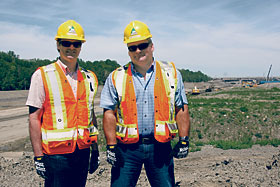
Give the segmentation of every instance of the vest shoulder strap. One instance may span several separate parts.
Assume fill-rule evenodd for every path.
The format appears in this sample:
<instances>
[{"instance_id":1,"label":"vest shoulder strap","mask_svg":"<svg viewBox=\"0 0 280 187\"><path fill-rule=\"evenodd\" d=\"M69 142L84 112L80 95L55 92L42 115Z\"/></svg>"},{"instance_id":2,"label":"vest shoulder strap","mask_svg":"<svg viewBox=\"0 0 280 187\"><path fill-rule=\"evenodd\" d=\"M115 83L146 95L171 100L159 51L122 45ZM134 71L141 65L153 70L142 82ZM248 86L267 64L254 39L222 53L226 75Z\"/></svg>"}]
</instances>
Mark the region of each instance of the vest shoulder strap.
<instances>
[{"instance_id":1,"label":"vest shoulder strap","mask_svg":"<svg viewBox=\"0 0 280 187\"><path fill-rule=\"evenodd\" d=\"M175 79L176 77L176 70L175 66L173 62L161 61L155 61L159 63L162 70L171 74L171 75L174 74Z\"/></svg>"},{"instance_id":2,"label":"vest shoulder strap","mask_svg":"<svg viewBox=\"0 0 280 187\"><path fill-rule=\"evenodd\" d=\"M113 84L115 87L117 91L119 98L119 100L121 100L123 93L123 84L126 79L126 73L129 67L130 67L130 63L129 63L125 65L120 67L115 70L114 71L112 75L112 80Z\"/></svg>"},{"instance_id":3,"label":"vest shoulder strap","mask_svg":"<svg viewBox=\"0 0 280 187\"><path fill-rule=\"evenodd\" d=\"M159 61L155 61L159 63L162 71L168 80L169 84L170 84L170 88L172 89L176 88L177 84L177 74L175 66L173 62Z\"/></svg>"},{"instance_id":4,"label":"vest shoulder strap","mask_svg":"<svg viewBox=\"0 0 280 187\"><path fill-rule=\"evenodd\" d=\"M167 93L169 93L170 101L172 109L175 103L175 94L177 87L177 75L175 66L173 62L159 61L155 61L160 65L162 72L163 78L168 81L165 81L166 86L167 90L168 88Z\"/></svg>"},{"instance_id":5,"label":"vest shoulder strap","mask_svg":"<svg viewBox=\"0 0 280 187\"><path fill-rule=\"evenodd\" d=\"M49 64L45 66L41 67L45 73L46 72L56 71L55 64L56 63L53 63Z\"/></svg>"}]
</instances>

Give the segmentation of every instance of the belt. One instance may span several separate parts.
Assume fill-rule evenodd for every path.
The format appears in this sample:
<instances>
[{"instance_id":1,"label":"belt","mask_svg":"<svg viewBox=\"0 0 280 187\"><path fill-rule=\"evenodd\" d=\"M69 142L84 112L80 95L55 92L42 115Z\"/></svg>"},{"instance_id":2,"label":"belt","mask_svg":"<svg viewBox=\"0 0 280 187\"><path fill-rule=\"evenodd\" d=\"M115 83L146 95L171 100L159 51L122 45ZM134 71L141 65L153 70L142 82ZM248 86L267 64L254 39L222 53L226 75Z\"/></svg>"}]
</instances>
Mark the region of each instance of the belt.
<instances>
[{"instance_id":1,"label":"belt","mask_svg":"<svg viewBox=\"0 0 280 187\"><path fill-rule=\"evenodd\" d=\"M154 137L141 137L140 135L139 139L139 143L142 144L152 144L156 143L156 141Z\"/></svg>"}]
</instances>

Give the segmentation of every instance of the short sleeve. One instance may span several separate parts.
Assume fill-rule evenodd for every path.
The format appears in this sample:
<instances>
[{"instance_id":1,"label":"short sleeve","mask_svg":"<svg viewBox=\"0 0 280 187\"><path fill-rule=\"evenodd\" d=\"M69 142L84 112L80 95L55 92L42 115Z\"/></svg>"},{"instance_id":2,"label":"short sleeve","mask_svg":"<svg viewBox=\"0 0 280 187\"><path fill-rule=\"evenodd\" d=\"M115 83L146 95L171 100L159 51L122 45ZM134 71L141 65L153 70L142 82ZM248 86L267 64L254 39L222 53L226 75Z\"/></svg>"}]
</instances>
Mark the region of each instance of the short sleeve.
<instances>
[{"instance_id":1,"label":"short sleeve","mask_svg":"<svg viewBox=\"0 0 280 187\"><path fill-rule=\"evenodd\" d=\"M115 86L113 84L112 77L112 73L110 73L110 74L107 78L105 82L105 84L102 90L100 100L100 107L105 109L114 110L118 103L118 95Z\"/></svg>"},{"instance_id":2,"label":"short sleeve","mask_svg":"<svg viewBox=\"0 0 280 187\"><path fill-rule=\"evenodd\" d=\"M33 74L31 78L31 82L29 90L28 97L26 103L27 106L32 106L38 108L42 108L43 104L45 100L45 92L42 78L41 73L41 72L38 68Z\"/></svg>"},{"instance_id":3,"label":"short sleeve","mask_svg":"<svg viewBox=\"0 0 280 187\"><path fill-rule=\"evenodd\" d=\"M175 95L175 106L180 107L181 107L186 104L188 104L187 98L186 95L184 86L181 74L178 70L176 70L177 72L177 89Z\"/></svg>"}]
</instances>

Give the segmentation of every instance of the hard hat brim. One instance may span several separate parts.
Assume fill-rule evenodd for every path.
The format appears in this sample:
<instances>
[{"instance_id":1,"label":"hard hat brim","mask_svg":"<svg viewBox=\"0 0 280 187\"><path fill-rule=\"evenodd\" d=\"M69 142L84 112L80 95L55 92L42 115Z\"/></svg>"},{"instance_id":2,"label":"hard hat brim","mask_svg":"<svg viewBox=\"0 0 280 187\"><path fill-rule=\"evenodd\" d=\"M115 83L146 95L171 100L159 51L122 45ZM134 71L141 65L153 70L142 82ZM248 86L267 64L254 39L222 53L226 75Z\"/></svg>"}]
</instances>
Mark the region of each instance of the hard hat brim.
<instances>
[{"instance_id":1,"label":"hard hat brim","mask_svg":"<svg viewBox=\"0 0 280 187\"><path fill-rule=\"evenodd\" d=\"M129 39L125 40L124 41L125 44L136 42L148 39L152 37L151 33L150 35L146 36L140 36L130 37Z\"/></svg>"},{"instance_id":2,"label":"hard hat brim","mask_svg":"<svg viewBox=\"0 0 280 187\"><path fill-rule=\"evenodd\" d=\"M86 40L84 39L76 38L70 37L72 38L68 37L55 37L56 42L58 39L63 39L76 40L83 42L82 43L86 42Z\"/></svg>"}]
</instances>

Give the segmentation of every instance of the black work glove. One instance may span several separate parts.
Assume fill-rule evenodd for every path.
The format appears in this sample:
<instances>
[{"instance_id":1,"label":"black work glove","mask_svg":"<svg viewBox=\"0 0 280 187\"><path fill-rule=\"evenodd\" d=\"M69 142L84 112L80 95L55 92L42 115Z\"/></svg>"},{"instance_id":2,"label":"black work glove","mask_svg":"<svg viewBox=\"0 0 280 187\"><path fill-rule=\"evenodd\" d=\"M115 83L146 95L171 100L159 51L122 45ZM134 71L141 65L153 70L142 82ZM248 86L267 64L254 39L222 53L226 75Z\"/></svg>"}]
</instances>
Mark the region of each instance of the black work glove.
<instances>
[{"instance_id":1,"label":"black work glove","mask_svg":"<svg viewBox=\"0 0 280 187\"><path fill-rule=\"evenodd\" d=\"M107 158L107 162L111 164L114 167L119 167L123 166L124 162L123 158L119 149L117 145L107 145L107 153L106 151Z\"/></svg>"},{"instance_id":2,"label":"black work glove","mask_svg":"<svg viewBox=\"0 0 280 187\"><path fill-rule=\"evenodd\" d=\"M90 161L89 166L89 173L92 174L96 171L99 166L100 162L99 157L99 151L97 146L96 148L92 148L91 153Z\"/></svg>"},{"instance_id":3,"label":"black work glove","mask_svg":"<svg viewBox=\"0 0 280 187\"><path fill-rule=\"evenodd\" d=\"M174 157L180 159L178 158L183 158L187 157L189 150L189 139L186 135L186 137L179 137L179 141L173 149L171 153L172 157L173 155Z\"/></svg>"},{"instance_id":4,"label":"black work glove","mask_svg":"<svg viewBox=\"0 0 280 187\"><path fill-rule=\"evenodd\" d=\"M34 161L37 174L43 178L45 179L47 178L46 174L46 170L44 162L44 156L37 156L39 157L34 157Z\"/></svg>"}]
</instances>

